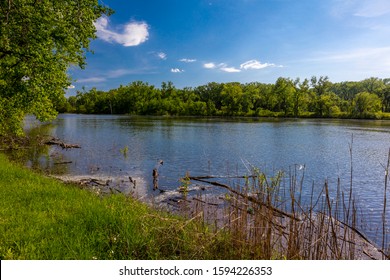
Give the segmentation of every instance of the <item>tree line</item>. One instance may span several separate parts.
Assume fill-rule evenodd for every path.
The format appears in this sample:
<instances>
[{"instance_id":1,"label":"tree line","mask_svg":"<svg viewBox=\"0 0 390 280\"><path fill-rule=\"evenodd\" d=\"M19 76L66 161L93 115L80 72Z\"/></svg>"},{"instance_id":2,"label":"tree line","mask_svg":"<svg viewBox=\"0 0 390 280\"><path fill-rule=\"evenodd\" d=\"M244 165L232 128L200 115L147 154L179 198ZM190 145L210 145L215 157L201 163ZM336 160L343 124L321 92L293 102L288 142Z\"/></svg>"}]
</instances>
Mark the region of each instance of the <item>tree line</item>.
<instances>
[{"instance_id":1,"label":"tree line","mask_svg":"<svg viewBox=\"0 0 390 280\"><path fill-rule=\"evenodd\" d=\"M78 91L76 95L62 100L56 104L57 110L61 112L90 114L123 114L146 115L199 116L261 116L284 117L320 117L343 118L390 118L390 78L382 79L373 77L360 81L355 82L351 81L332 83L327 76L314 77L304 80L279 77L274 84L255 82L242 84L237 82L221 83L212 82L195 87L176 88L172 82L163 82L160 88L141 81L135 81L125 86L107 91L102 91L95 89Z\"/></svg>"}]
</instances>

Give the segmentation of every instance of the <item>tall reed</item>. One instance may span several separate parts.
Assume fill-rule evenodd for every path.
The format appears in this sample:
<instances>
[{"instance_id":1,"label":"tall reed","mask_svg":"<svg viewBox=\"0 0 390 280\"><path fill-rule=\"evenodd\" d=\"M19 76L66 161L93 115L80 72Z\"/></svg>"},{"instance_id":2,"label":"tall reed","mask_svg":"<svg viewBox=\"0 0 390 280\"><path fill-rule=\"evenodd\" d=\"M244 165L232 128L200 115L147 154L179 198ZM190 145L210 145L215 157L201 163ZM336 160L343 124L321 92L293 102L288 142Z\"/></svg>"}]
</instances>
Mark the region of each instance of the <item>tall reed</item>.
<instances>
[{"instance_id":1,"label":"tall reed","mask_svg":"<svg viewBox=\"0 0 390 280\"><path fill-rule=\"evenodd\" d=\"M218 206L207 204L207 198L198 199L194 203L197 215L204 210L213 208L219 220L218 223L214 222L216 232L225 231L231 236L233 241L226 250L236 250L237 257L243 256L252 258L271 259L374 259L384 259L389 258L385 251L386 241L385 233L386 229L386 193L383 214L383 237L381 250L368 240L358 228L358 207L353 195L353 186L352 181L346 194L342 189L340 179L338 179L335 197L331 193L329 182L325 181L319 193L315 193L314 182L312 187L309 202L302 200L304 170L300 175L296 167L289 169L288 175L279 171L273 176L268 176L255 167L249 176L237 177L232 185L225 184L212 177L187 177L189 180L224 188L227 192ZM386 173L385 193L387 188L388 173ZM387 167L390 167L390 159Z\"/></svg>"}]
</instances>

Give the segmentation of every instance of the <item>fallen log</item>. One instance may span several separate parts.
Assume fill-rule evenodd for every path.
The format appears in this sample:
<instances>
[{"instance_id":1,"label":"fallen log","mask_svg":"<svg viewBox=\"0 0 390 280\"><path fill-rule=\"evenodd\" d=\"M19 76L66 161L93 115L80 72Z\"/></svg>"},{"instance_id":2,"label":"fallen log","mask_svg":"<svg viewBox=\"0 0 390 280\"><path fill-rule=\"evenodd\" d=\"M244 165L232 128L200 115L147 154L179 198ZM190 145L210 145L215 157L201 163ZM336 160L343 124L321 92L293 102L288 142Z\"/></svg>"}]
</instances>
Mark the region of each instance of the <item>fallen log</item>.
<instances>
[{"instance_id":1,"label":"fallen log","mask_svg":"<svg viewBox=\"0 0 390 280\"><path fill-rule=\"evenodd\" d=\"M77 144L72 144L66 143L57 138L54 138L54 137L44 142L44 144L49 145L55 145L59 146L63 149L67 149L76 148L81 148L81 146Z\"/></svg>"},{"instance_id":2,"label":"fallen log","mask_svg":"<svg viewBox=\"0 0 390 280\"><path fill-rule=\"evenodd\" d=\"M55 165L68 164L74 163L71 161L62 161L60 162L54 162Z\"/></svg>"}]
</instances>

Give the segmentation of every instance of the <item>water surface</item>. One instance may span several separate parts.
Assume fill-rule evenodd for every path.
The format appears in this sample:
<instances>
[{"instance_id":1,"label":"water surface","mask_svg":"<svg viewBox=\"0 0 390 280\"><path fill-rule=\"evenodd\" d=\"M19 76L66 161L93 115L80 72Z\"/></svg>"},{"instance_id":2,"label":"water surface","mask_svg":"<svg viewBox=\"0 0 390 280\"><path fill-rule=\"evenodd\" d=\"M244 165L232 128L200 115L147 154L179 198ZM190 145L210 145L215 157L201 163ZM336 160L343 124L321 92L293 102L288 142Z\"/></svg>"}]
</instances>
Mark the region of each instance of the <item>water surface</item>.
<instances>
[{"instance_id":1,"label":"water surface","mask_svg":"<svg viewBox=\"0 0 390 280\"><path fill-rule=\"evenodd\" d=\"M180 183L179 179L188 172L193 176L232 176L249 174L253 166L271 175L282 169L287 174L292 171L304 176L303 195L309 195L313 186L320 191L326 179L332 189L336 190L338 178L343 190L347 191L351 182L351 162L352 168L354 195L367 221L367 226L373 232L378 231L381 223L383 204L385 170L390 144L390 121L297 119L278 120L272 119L246 119L142 117L102 115L81 115L65 114L59 116L50 127L50 134L67 142L81 145L81 149L62 150L58 147L52 147L46 156L39 158L40 164L54 173L76 176L94 176L123 178L123 181L130 176L137 180L137 187L142 196L153 193L153 183L152 170L156 168L159 173L158 187L165 190L176 190ZM54 164L55 161L72 162L65 164ZM121 188L132 187L125 184ZM386 215L390 216L389 208Z\"/></svg>"}]
</instances>

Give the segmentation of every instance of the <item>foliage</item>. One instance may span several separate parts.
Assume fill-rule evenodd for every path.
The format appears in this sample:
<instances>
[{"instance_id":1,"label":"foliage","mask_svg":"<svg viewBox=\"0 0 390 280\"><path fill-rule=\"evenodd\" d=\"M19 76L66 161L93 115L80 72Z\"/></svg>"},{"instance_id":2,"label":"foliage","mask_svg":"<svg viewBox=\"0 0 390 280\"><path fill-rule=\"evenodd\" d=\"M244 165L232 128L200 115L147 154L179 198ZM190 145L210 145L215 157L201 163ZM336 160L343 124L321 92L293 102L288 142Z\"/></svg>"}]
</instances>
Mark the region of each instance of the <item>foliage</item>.
<instances>
[{"instance_id":1,"label":"foliage","mask_svg":"<svg viewBox=\"0 0 390 280\"><path fill-rule=\"evenodd\" d=\"M152 115L229 116L295 117L358 118L384 118L390 110L390 86L389 79L370 78L359 82L353 82L331 83L327 77L313 77L309 80L292 79L280 77L274 84L266 84L257 82L242 84L236 82L226 83L211 83L193 88L178 89L170 82L162 84L161 88L157 88L144 82L136 81L108 92L100 91L94 88L88 91L78 92L76 96L69 97L67 105L62 107L67 108L68 112L85 113Z\"/></svg>"},{"instance_id":2,"label":"foliage","mask_svg":"<svg viewBox=\"0 0 390 280\"><path fill-rule=\"evenodd\" d=\"M11 134L22 134L21 123L26 114L32 114L42 121L52 119L56 114L55 108L64 103L64 90L70 85L71 81L66 70L72 65L83 67L85 60L85 52L89 50L89 40L95 37L95 28L93 22L104 13L110 14L109 10L98 4L98 0L67 0L61 1L39 0L12 0L0 2L0 135Z\"/></svg>"},{"instance_id":3,"label":"foliage","mask_svg":"<svg viewBox=\"0 0 390 280\"><path fill-rule=\"evenodd\" d=\"M356 95L353 101L353 112L355 116L360 117L369 117L373 114L380 112L382 106L381 105L381 100L376 94L367 92L361 92Z\"/></svg>"}]
</instances>

